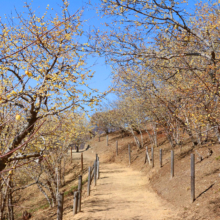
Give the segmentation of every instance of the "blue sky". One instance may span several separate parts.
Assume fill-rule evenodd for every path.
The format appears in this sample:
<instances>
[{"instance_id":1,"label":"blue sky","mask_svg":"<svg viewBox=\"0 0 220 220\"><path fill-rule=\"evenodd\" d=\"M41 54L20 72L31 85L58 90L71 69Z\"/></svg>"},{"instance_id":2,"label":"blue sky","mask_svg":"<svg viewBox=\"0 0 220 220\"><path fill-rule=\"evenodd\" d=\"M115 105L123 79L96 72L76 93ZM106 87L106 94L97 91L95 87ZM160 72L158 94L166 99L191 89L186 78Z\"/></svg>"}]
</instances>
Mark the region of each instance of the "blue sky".
<instances>
[{"instance_id":1,"label":"blue sky","mask_svg":"<svg viewBox=\"0 0 220 220\"><path fill-rule=\"evenodd\" d=\"M97 64L91 69L96 72L94 78L90 81L89 86L93 88L96 88L103 92L108 89L111 84L111 68L104 63L104 58L97 58ZM52 13L60 13L59 5L62 5L62 0L27 0L27 2L32 4L32 9L36 10L36 14L40 13L40 15L44 13L47 6L49 4L49 8L53 8ZM9 16L12 12L14 15L14 9L16 9L19 13L24 11L23 5L25 0L9 0L5 1L1 0L0 15L3 21L4 15ZM105 20L98 17L95 10L90 10L86 9L82 18L89 19L87 24L85 24L85 32L90 27L88 26L93 25L102 29L101 23L105 23ZM72 15L79 9L80 9L86 5L84 0L70 0L70 5L69 10ZM195 0L189 0L188 8L186 8L187 12L194 8L194 4L199 1ZM113 100L117 97L113 94L109 94L106 99ZM90 0L94 6L98 4L99 0ZM87 61L91 66L95 59L94 58Z\"/></svg>"}]
</instances>

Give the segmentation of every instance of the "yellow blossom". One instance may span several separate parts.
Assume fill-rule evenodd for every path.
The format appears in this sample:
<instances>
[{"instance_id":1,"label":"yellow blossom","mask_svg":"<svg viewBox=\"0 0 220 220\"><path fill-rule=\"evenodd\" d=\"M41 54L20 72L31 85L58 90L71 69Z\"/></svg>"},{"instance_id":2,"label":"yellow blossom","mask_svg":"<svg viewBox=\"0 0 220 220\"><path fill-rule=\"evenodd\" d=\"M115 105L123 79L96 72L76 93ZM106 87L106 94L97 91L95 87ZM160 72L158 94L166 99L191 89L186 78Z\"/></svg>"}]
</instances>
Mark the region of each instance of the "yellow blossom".
<instances>
[{"instance_id":1,"label":"yellow blossom","mask_svg":"<svg viewBox=\"0 0 220 220\"><path fill-rule=\"evenodd\" d=\"M16 120L20 120L21 116L17 114L16 116Z\"/></svg>"},{"instance_id":2,"label":"yellow blossom","mask_svg":"<svg viewBox=\"0 0 220 220\"><path fill-rule=\"evenodd\" d=\"M31 78L32 74L30 71L26 70L25 73L29 78L30 76Z\"/></svg>"}]
</instances>

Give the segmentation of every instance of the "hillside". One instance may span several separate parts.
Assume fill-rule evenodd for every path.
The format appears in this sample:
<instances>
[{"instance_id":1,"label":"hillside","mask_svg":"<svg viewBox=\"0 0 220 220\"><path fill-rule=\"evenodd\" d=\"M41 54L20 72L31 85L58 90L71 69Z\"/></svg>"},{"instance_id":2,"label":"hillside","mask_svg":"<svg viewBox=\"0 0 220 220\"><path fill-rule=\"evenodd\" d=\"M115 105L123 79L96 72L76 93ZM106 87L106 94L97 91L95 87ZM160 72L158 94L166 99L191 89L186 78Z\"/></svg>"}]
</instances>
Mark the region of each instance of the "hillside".
<instances>
[{"instance_id":1,"label":"hillside","mask_svg":"<svg viewBox=\"0 0 220 220\"><path fill-rule=\"evenodd\" d=\"M87 219L88 214L90 219L118 219L115 217L106 217L106 213L116 216L119 208L124 211L122 215L128 217L123 219L129 219L129 217L138 213L139 219L144 219L143 216L155 216L149 219L160 219L159 217L154 217L160 215L161 219L217 219L220 213L219 205L220 201L219 196L219 185L218 181L219 175L219 159L220 152L219 145L211 143L192 149L192 146L186 142L181 149L175 148L175 163L174 176L171 180L170 171L170 147L161 134L159 138L159 147L154 149L155 153L154 159L155 163L154 169L145 161L145 149L138 150L134 145L132 136L127 136L122 138L120 133L115 132L109 135L109 146L106 146L106 136L101 136L100 143L97 136L88 143L91 147L88 151L84 151L84 164L83 179L85 183L83 187L82 212L77 214L73 219ZM25 190L20 199L24 207L29 207L28 211L32 213L32 219L56 219L56 207L51 209L46 205L46 201L39 192L36 186L32 186ZM73 153L73 163L68 165L65 178L67 184L60 191L65 191L64 206L64 219L72 219L73 192L76 188L78 175L80 174L80 153ZM95 187L92 185L91 197L87 197L87 182L86 184L88 166L90 166L94 160L97 152L100 158L100 179ZM196 152L203 156L204 160L198 161L196 156L196 200L192 204L190 200L190 154ZM159 148L163 149L163 167L159 168ZM128 164L128 143L131 147L131 165ZM214 153L210 156L207 156L208 151L206 147L211 147ZM145 142L145 146L149 143L146 134L144 134ZM118 141L118 156L116 156L116 141ZM134 202L139 205L135 210L135 205L129 202ZM122 180L123 178L127 178L123 184ZM117 190L113 187L115 183ZM105 213L104 218L101 213ZM115 197L113 193L117 193ZM106 207L106 210L101 208ZM132 209L132 212L127 210ZM127 197L124 198L125 193Z\"/></svg>"},{"instance_id":2,"label":"hillside","mask_svg":"<svg viewBox=\"0 0 220 220\"><path fill-rule=\"evenodd\" d=\"M128 144L130 144L132 149L131 156L131 168L145 174L149 178L149 182L155 193L165 200L169 204L175 206L176 210L179 210L179 217L182 219L218 219L220 214L220 202L219 195L220 189L218 181L219 175L219 167L220 151L219 144L215 144L214 141L209 142L204 145L193 148L191 144L187 140L183 143L182 148L174 148L175 157L174 176L171 180L170 167L170 146L163 135L159 135L159 147L155 149L155 166L153 169L147 162L145 165L145 149L138 150L135 145L134 147L133 138L128 136L121 139L121 134L115 133L109 135L109 147L106 146L106 136L101 137L100 143L96 137L91 143L91 145L100 152L108 163L116 163L124 166L128 166ZM190 195L191 191L190 186L190 154L195 152L196 163L195 167L196 181L196 199L192 204ZM159 148L163 149L163 167L159 168ZM118 141L119 149L119 154L117 157L115 151L116 141ZM150 144L145 133L145 135L145 145ZM209 157L208 147L212 150L213 154ZM200 161L199 156L203 157L203 161Z\"/></svg>"}]
</instances>

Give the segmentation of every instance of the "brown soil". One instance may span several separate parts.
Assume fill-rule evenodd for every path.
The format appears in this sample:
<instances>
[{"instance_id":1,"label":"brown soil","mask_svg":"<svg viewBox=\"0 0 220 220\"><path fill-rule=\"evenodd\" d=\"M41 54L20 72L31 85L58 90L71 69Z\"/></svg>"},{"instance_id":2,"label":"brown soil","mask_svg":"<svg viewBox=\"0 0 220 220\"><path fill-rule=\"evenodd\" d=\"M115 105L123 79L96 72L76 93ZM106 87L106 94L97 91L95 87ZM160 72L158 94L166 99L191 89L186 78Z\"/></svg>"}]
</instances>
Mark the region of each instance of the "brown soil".
<instances>
[{"instance_id":1,"label":"brown soil","mask_svg":"<svg viewBox=\"0 0 220 220\"><path fill-rule=\"evenodd\" d=\"M83 200L82 207L82 212L78 213L74 218L74 219L88 220L92 219L96 220L101 219L149 219L154 220L171 219L175 219L175 212L172 210L162 201L158 197L150 188L149 183L147 176L142 173L135 171L130 168L119 165L114 163L110 164L106 163L101 165L101 169L100 178L96 187L91 187L93 188L92 195ZM66 215L64 216L64 220L69 220L73 219L72 210Z\"/></svg>"},{"instance_id":2,"label":"brown soil","mask_svg":"<svg viewBox=\"0 0 220 220\"><path fill-rule=\"evenodd\" d=\"M17 220L21 220L22 212L27 211L33 215L31 219L36 220L50 220L56 217L57 207L52 208L48 208L48 203L44 196L39 190L36 185L27 188L23 190L17 192L14 199L18 201L14 204L15 218ZM90 157L86 158L85 156L84 165L83 173L81 170L81 162L80 164L81 153L76 153L74 150L72 163L70 163L70 158L66 158L66 164L67 162L65 179L66 185L62 187L60 191L69 192L69 194L65 196L64 201L65 199L65 204L69 205L72 200L72 193L71 188L78 186L78 176L83 174L83 180L85 181L87 177L87 172L88 168L92 163Z\"/></svg>"},{"instance_id":3,"label":"brown soil","mask_svg":"<svg viewBox=\"0 0 220 220\"><path fill-rule=\"evenodd\" d=\"M109 137L109 146L106 148L106 138L102 137L100 143L96 139L91 141L92 148L84 154L86 158L95 158L95 154L98 153L100 158L100 178L97 182L96 188L92 183L92 190L90 198L86 196L86 191L84 191L84 196L82 204L82 212L81 212L74 216L74 219L116 219L150 219L154 220L167 219L179 219L177 216L177 212L172 205L167 205L166 202L159 198L159 196L154 193L150 186L149 179L145 172L141 172L133 169L129 166L126 159L121 156L117 158L121 158L120 163L115 163L114 148L115 139L118 139L118 135L111 134ZM126 145L128 143L132 144L131 137L127 137L119 141L119 154L127 156L123 151L122 143ZM72 209L65 211L64 220L73 219Z\"/></svg>"},{"instance_id":4,"label":"brown soil","mask_svg":"<svg viewBox=\"0 0 220 220\"><path fill-rule=\"evenodd\" d=\"M218 144L214 144L208 143L203 146L199 146L194 149L187 139L181 149L175 147L175 175L171 180L170 171L170 147L162 133L159 138L159 147L155 149L155 166L153 169L148 163L144 164L145 156L145 149L138 150L133 142L133 138L128 136L123 138L117 133L109 134L109 147L106 146L106 137L102 135L100 143L97 137L90 141L91 148L84 153L85 168L84 173L84 180L87 176L87 168L91 165L95 158L95 154L98 153L100 158L100 169L101 175L96 187L92 183L92 188L91 196L87 198L86 183L83 189L82 212L73 217L72 211L73 199L72 195L66 196L64 206L64 220L71 219L188 219L204 219L211 220L220 219L220 199L219 195L220 191L219 175L220 147ZM190 154L196 151L205 158L200 162L197 158L196 153L196 202L190 203ZM77 184L77 177L79 168L80 154L74 154L75 167L66 177L69 183L63 189L68 190L72 186ZM56 219L56 208L52 209L37 210L32 219ZM159 168L159 149L163 148L163 167ZM128 166L128 144L131 144L131 166ZM119 155L116 157L115 150L116 139L118 140L119 150ZM36 194L37 189L30 188L30 195L27 197L31 199L31 195ZM212 156L207 156L209 146L213 151ZM145 144L150 147L146 134L144 134ZM33 204L36 205L37 198Z\"/></svg>"},{"instance_id":5,"label":"brown soil","mask_svg":"<svg viewBox=\"0 0 220 220\"><path fill-rule=\"evenodd\" d=\"M177 148L174 149L175 155L175 175L171 180L170 155L170 146L163 135L160 135L159 140L159 147L154 149L155 154L154 158L155 162L155 167L153 168L148 164L144 164L145 156L145 149L137 150L137 146L134 146L132 137L120 138L119 134L113 134L109 137L110 145L107 150L108 154L108 161L120 164L127 165L128 163L128 144L131 144L132 154L132 161L131 168L145 174L149 179L150 185L156 194L169 204L176 207L177 218L190 220L199 219L208 219L206 220L215 219L220 219L220 184L219 180L220 176L220 170L219 166L220 156L220 145L212 142L207 143L204 145L193 148L191 144L187 139L181 149ZM190 171L190 157L191 153L195 153L196 163L196 200L191 204ZM159 148L163 149L163 167L159 168ZM115 157L115 142L118 138L119 144L119 155ZM208 148L212 148L213 154L208 156ZM203 157L203 161L199 161L197 152ZM147 135L145 134L146 145L150 146L147 140Z\"/></svg>"}]
</instances>

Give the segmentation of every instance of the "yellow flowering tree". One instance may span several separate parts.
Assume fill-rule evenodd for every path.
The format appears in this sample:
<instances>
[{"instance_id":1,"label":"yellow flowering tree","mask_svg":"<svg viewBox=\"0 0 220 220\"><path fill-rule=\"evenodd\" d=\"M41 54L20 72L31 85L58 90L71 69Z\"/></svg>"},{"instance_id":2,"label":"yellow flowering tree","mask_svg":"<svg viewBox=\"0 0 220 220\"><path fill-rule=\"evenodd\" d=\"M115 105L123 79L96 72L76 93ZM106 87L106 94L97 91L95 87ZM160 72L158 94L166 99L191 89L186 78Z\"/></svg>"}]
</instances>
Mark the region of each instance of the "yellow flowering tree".
<instances>
[{"instance_id":1,"label":"yellow flowering tree","mask_svg":"<svg viewBox=\"0 0 220 220\"><path fill-rule=\"evenodd\" d=\"M17 12L16 21L6 23L0 22L0 55L0 73L1 77L0 94L1 113L4 118L3 125L6 121L10 121L12 126L7 126L2 130L1 135L5 135L12 134L8 140L1 145L0 168L1 172L8 162L17 160L18 156L12 156L18 147L21 149L21 145L28 141L37 132L37 128L42 125L42 119L52 115L57 115L68 110L73 111L85 103L93 103L96 98L90 99L88 93L83 89L87 86L86 81L94 76L86 65L86 54L82 49L87 43L82 41L83 30L82 29L81 12L77 11L74 15L69 15L68 8L68 2L65 0L61 10L61 17L57 14L53 17L49 15L49 6L44 14L39 18L35 13L29 4L25 5L28 15L24 17ZM34 154L26 154L23 156L19 155L19 160L26 158L40 156L39 152Z\"/></svg>"}]
</instances>

